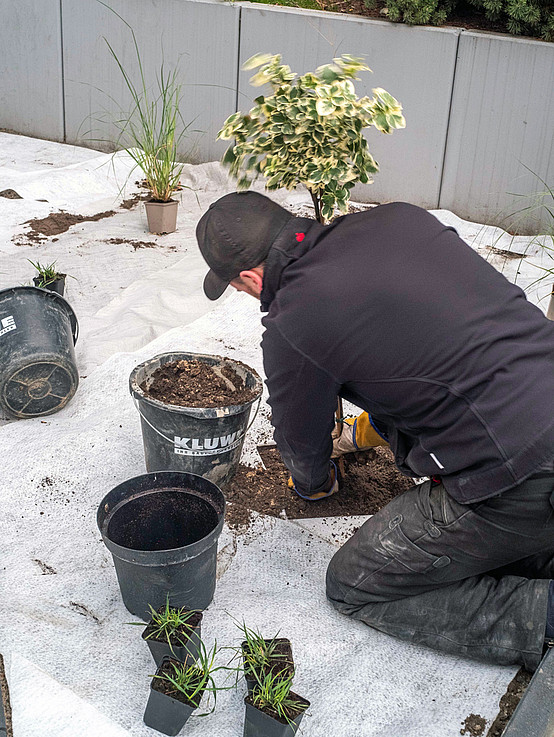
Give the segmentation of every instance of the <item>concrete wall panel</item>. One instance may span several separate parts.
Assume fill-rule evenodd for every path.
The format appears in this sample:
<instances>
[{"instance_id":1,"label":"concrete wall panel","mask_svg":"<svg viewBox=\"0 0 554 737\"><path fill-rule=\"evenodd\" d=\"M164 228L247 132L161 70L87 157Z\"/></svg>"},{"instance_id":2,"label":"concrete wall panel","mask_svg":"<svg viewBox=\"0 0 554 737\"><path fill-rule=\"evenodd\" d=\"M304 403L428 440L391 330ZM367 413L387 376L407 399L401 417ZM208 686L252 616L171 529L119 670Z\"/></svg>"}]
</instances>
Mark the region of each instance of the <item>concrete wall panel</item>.
<instances>
[{"instance_id":1,"label":"concrete wall panel","mask_svg":"<svg viewBox=\"0 0 554 737\"><path fill-rule=\"evenodd\" d=\"M14 130L28 135L62 141L64 135L63 118L62 71L60 0L0 0L0 127Z\"/></svg>"},{"instance_id":2,"label":"concrete wall panel","mask_svg":"<svg viewBox=\"0 0 554 737\"><path fill-rule=\"evenodd\" d=\"M225 148L224 144L215 142L216 134L225 118L235 110L239 21L239 7L231 3L221 3L214 0L110 0L109 4L131 25L136 35L148 88L154 91L162 60L167 71L178 66L183 95L181 113L189 131L180 148L180 154L193 163L219 158ZM140 84L140 75L131 32L123 21L99 3L79 0L63 0L63 13L67 142L100 147L99 138L106 142L117 138L117 128L113 122L120 110L129 111L131 100L120 71L106 44L107 38L135 85Z\"/></svg>"},{"instance_id":3,"label":"concrete wall panel","mask_svg":"<svg viewBox=\"0 0 554 737\"><path fill-rule=\"evenodd\" d=\"M545 188L532 172L552 186L554 178L554 44L515 38L468 32L461 35L455 79L440 206L453 210L462 217L488 223L506 224L505 218L510 213L532 204L532 196ZM551 224L543 211L543 225ZM519 197L508 193L525 195Z\"/></svg>"},{"instance_id":4,"label":"concrete wall panel","mask_svg":"<svg viewBox=\"0 0 554 737\"><path fill-rule=\"evenodd\" d=\"M438 206L440 185L459 30L414 27L323 12L276 8L244 3L242 7L240 65L256 52L279 53L292 70L300 74L310 71L344 53L364 57L373 74L364 71L355 86L359 95L370 94L373 87L383 87L402 103L408 127L387 136L372 128L367 135L370 149L381 167L373 185L358 186L354 195L370 201L406 200L430 209ZM247 82L253 73L241 71L239 77L239 109L246 111L259 91Z\"/></svg>"}]
</instances>

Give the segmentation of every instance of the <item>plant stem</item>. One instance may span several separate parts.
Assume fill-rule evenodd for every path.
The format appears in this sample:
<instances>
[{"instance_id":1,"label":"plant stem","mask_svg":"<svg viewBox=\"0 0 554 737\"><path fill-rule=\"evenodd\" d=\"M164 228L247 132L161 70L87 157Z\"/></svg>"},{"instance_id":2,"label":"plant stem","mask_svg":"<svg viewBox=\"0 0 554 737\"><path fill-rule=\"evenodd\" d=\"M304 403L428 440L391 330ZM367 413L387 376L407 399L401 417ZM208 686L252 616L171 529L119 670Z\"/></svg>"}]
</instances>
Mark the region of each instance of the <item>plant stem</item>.
<instances>
[{"instance_id":1,"label":"plant stem","mask_svg":"<svg viewBox=\"0 0 554 737\"><path fill-rule=\"evenodd\" d=\"M321 215L321 211L319 197L314 191L308 188L308 190L310 193L314 207L316 219L320 224L325 224L323 220Z\"/></svg>"}]
</instances>

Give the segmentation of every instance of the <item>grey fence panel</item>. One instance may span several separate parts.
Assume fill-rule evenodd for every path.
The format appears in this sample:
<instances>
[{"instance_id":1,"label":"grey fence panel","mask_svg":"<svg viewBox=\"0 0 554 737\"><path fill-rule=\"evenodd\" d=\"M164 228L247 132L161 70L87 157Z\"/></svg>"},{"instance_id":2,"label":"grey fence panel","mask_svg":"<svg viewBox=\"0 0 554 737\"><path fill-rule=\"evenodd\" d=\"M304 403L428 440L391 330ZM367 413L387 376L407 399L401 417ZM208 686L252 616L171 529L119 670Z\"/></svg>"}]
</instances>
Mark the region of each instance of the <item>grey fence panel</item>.
<instances>
[{"instance_id":1,"label":"grey fence panel","mask_svg":"<svg viewBox=\"0 0 554 737\"><path fill-rule=\"evenodd\" d=\"M294 72L305 73L344 53L364 57L373 74L364 71L356 85L357 94L371 94L372 87L383 87L402 103L408 127L387 136L371 128L367 135L370 149L380 165L380 172L376 174L374 184L356 187L354 197L371 201L406 200L425 207L437 208L459 31L455 29L435 29L407 26L316 11L303 11L273 7L268 9L245 2L242 6L240 58L241 64L256 52L279 53ZM247 111L258 92L247 82L253 73L241 71L239 78L239 109Z\"/></svg>"},{"instance_id":2,"label":"grey fence panel","mask_svg":"<svg viewBox=\"0 0 554 737\"><path fill-rule=\"evenodd\" d=\"M533 195L545 189L538 176L552 186L554 178L554 44L469 32L461 35L457 62L440 206L453 210L462 217L483 222L506 225L505 217L510 213L532 204ZM548 218L543 210L543 225L548 225ZM533 222L527 222L527 229L533 231ZM518 193L525 196L514 196L508 193Z\"/></svg>"},{"instance_id":3,"label":"grey fence panel","mask_svg":"<svg viewBox=\"0 0 554 737\"><path fill-rule=\"evenodd\" d=\"M193 163L219 158L225 146L215 140L221 122L235 110L239 19L239 9L237 5L209 0L184 1L173 0L110 0L109 4L133 29L136 35L149 93L155 95L156 81L163 61L166 72L178 67L183 96L181 113L189 129L178 152ZM65 97L67 142L109 148L119 133L114 121L121 112L130 110L131 100L120 71L106 44L107 39L135 85L140 85L140 74L131 32L122 20L98 2L75 0L63 0Z\"/></svg>"},{"instance_id":4,"label":"grey fence panel","mask_svg":"<svg viewBox=\"0 0 554 737\"><path fill-rule=\"evenodd\" d=\"M62 72L60 0L0 0L0 127L39 137L62 141L64 136L63 119Z\"/></svg>"}]
</instances>

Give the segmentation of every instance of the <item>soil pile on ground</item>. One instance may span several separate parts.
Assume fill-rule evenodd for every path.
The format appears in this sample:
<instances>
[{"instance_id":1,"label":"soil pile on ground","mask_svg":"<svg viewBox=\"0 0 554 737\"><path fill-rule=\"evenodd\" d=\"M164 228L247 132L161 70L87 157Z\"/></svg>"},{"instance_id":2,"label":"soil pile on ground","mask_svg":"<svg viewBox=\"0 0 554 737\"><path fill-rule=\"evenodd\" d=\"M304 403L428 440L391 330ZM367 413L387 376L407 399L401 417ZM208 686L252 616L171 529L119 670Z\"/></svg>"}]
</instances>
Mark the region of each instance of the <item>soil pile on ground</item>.
<instances>
[{"instance_id":1,"label":"soil pile on ground","mask_svg":"<svg viewBox=\"0 0 554 737\"><path fill-rule=\"evenodd\" d=\"M167 363L154 371L150 379L140 385L145 395L165 403L180 406L209 408L241 405L256 398L256 392L246 387L241 377L228 365L223 362L214 366L197 360L180 360Z\"/></svg>"},{"instance_id":2,"label":"soil pile on ground","mask_svg":"<svg viewBox=\"0 0 554 737\"><path fill-rule=\"evenodd\" d=\"M484 733L486 725L486 719L479 715L471 714L464 720L460 735L471 735L471 737L481 737Z\"/></svg>"},{"instance_id":3,"label":"soil pile on ground","mask_svg":"<svg viewBox=\"0 0 554 737\"><path fill-rule=\"evenodd\" d=\"M501 737L516 708L524 694L532 678L532 674L521 668L510 683L506 692L501 698L499 703L500 709L499 713L487 733L486 737Z\"/></svg>"},{"instance_id":4,"label":"soil pile on ground","mask_svg":"<svg viewBox=\"0 0 554 737\"><path fill-rule=\"evenodd\" d=\"M367 515L378 511L392 499L413 485L413 480L404 476L396 469L392 452L388 449L381 447L345 456L340 481L340 492L330 497L314 502L304 500L288 487L289 474L282 461L277 448L259 448L265 468L254 469L240 464L236 475L225 490L226 501L231 502L227 511L227 523L236 528L248 523L250 510L280 518L284 509L288 519L336 516Z\"/></svg>"},{"instance_id":5,"label":"soil pile on ground","mask_svg":"<svg viewBox=\"0 0 554 737\"><path fill-rule=\"evenodd\" d=\"M2 191L0 191L0 197L6 198L9 199L23 199L15 190L11 189L6 189Z\"/></svg>"},{"instance_id":6,"label":"soil pile on ground","mask_svg":"<svg viewBox=\"0 0 554 737\"><path fill-rule=\"evenodd\" d=\"M110 210L90 216L77 215L59 211L61 212L52 213L45 218L28 220L23 224L30 225L30 231L26 234L30 240L40 241L47 237L54 236L67 231L70 227L78 223L87 222L95 222L114 215L116 211Z\"/></svg>"}]
</instances>

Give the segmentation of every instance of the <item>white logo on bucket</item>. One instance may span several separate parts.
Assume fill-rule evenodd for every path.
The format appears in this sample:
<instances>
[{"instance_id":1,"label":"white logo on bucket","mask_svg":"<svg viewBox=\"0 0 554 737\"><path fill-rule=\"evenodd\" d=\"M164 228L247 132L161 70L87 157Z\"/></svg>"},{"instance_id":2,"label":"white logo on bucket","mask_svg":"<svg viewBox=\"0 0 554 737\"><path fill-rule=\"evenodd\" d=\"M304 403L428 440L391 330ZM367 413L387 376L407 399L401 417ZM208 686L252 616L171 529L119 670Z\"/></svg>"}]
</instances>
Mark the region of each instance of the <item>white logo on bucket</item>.
<instances>
[{"instance_id":1,"label":"white logo on bucket","mask_svg":"<svg viewBox=\"0 0 554 737\"><path fill-rule=\"evenodd\" d=\"M16 329L15 321L13 315L4 318L0 320L0 336L1 336L8 332Z\"/></svg>"},{"instance_id":2,"label":"white logo on bucket","mask_svg":"<svg viewBox=\"0 0 554 737\"><path fill-rule=\"evenodd\" d=\"M237 431L220 437L208 438L194 438L174 436L174 452L179 455L202 456L225 453L239 446L243 438L243 433Z\"/></svg>"}]
</instances>

